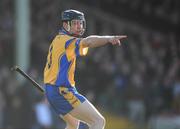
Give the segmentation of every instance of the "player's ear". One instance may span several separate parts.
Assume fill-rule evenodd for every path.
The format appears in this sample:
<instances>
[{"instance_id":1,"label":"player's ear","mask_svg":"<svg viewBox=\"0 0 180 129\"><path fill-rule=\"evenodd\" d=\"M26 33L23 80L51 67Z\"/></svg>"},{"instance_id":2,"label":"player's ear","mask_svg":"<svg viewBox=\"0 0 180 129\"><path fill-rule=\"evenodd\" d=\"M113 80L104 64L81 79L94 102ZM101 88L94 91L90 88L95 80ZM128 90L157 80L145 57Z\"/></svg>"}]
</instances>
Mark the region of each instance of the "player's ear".
<instances>
[{"instance_id":1,"label":"player's ear","mask_svg":"<svg viewBox=\"0 0 180 129\"><path fill-rule=\"evenodd\" d=\"M67 22L63 22L62 24L63 28L67 29Z\"/></svg>"},{"instance_id":2,"label":"player's ear","mask_svg":"<svg viewBox=\"0 0 180 129\"><path fill-rule=\"evenodd\" d=\"M70 27L69 22L63 22L63 27L66 31L70 31Z\"/></svg>"}]
</instances>

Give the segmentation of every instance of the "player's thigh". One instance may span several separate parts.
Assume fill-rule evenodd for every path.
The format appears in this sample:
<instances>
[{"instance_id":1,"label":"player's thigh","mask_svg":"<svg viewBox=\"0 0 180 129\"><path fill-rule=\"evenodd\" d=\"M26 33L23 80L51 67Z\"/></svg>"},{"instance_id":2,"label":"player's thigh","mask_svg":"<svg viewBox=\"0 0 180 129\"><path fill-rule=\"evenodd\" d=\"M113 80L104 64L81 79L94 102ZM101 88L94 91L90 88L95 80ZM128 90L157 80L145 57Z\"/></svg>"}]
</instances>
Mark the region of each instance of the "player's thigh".
<instances>
[{"instance_id":1,"label":"player's thigh","mask_svg":"<svg viewBox=\"0 0 180 129\"><path fill-rule=\"evenodd\" d=\"M99 120L103 120L102 119L104 120L104 118L94 106L87 100L81 104L77 107L73 109L70 113L70 114L78 119L87 123L87 124L91 124Z\"/></svg>"},{"instance_id":2,"label":"player's thigh","mask_svg":"<svg viewBox=\"0 0 180 129\"><path fill-rule=\"evenodd\" d=\"M63 116L60 115L61 118L65 121L67 125L74 127L78 127L79 125L79 123L80 121L68 113L69 114L67 114Z\"/></svg>"}]
</instances>

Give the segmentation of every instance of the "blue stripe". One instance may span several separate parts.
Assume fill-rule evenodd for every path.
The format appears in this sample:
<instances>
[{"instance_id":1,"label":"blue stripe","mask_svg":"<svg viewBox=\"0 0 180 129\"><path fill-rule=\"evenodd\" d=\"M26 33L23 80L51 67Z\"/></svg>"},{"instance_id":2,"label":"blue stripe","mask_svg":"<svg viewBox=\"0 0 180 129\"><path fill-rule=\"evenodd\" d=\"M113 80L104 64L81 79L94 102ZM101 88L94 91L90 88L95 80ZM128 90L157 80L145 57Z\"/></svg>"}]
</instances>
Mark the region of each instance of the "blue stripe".
<instances>
[{"instance_id":1,"label":"blue stripe","mask_svg":"<svg viewBox=\"0 0 180 129\"><path fill-rule=\"evenodd\" d=\"M67 48L72 42L75 38L73 38L71 39L67 41L66 41L65 45L65 49L67 49Z\"/></svg>"},{"instance_id":2,"label":"blue stripe","mask_svg":"<svg viewBox=\"0 0 180 129\"><path fill-rule=\"evenodd\" d=\"M70 86L71 85L68 79L68 70L70 66L71 62L68 62L67 56L64 54L59 61L60 61L60 70L57 77L56 84L58 86L62 86L62 85L66 86Z\"/></svg>"},{"instance_id":3,"label":"blue stripe","mask_svg":"<svg viewBox=\"0 0 180 129\"><path fill-rule=\"evenodd\" d=\"M75 52L76 56L78 57L80 55L79 50L79 44L81 40L79 39L78 39L75 44L76 45Z\"/></svg>"}]
</instances>

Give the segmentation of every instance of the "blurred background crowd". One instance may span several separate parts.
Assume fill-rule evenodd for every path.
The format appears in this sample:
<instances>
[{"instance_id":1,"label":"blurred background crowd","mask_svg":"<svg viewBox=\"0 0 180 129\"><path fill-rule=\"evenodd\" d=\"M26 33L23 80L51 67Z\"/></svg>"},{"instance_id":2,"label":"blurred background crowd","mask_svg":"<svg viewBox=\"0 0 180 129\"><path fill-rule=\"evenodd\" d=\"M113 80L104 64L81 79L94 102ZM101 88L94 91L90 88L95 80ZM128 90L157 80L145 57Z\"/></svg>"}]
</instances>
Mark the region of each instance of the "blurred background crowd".
<instances>
[{"instance_id":1,"label":"blurred background crowd","mask_svg":"<svg viewBox=\"0 0 180 129\"><path fill-rule=\"evenodd\" d=\"M60 12L66 9L72 8L84 12L86 18L87 30L84 36L96 34L99 35L126 34L129 38L124 40L121 47L109 45L99 48L90 49L88 56L78 59L76 74L76 84L79 91L83 94L104 113L107 118L107 129L180 129L180 36L180 2L177 0L112 0L62 0L30 0L30 35L31 39L30 46L30 62L28 70L26 72L43 86L43 69L46 61L46 57L49 45L61 26L60 17ZM1 0L0 9L0 103L0 128L15 129L60 129L65 127L64 122L58 118L49 106L42 94L27 81L20 83L17 80L16 75L9 70L15 63L15 41L16 37L15 30L15 1L9 0ZM88 128L83 123L79 128L84 129Z\"/></svg>"}]
</instances>

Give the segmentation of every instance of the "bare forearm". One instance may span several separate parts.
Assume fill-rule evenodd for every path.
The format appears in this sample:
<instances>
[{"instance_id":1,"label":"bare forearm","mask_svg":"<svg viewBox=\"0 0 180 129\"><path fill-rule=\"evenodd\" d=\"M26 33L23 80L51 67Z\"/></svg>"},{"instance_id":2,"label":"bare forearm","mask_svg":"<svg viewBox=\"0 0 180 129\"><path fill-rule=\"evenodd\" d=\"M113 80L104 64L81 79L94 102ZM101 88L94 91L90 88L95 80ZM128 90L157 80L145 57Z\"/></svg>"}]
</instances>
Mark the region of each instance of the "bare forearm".
<instances>
[{"instance_id":1,"label":"bare forearm","mask_svg":"<svg viewBox=\"0 0 180 129\"><path fill-rule=\"evenodd\" d=\"M103 36L91 35L93 36L89 36L83 39L82 41L84 46L92 48L97 47L103 46L104 45L108 43L109 42L109 38L113 36Z\"/></svg>"},{"instance_id":2,"label":"bare forearm","mask_svg":"<svg viewBox=\"0 0 180 129\"><path fill-rule=\"evenodd\" d=\"M84 47L91 47L91 48L95 47L99 47L104 45L108 43L112 43L110 44L115 45L118 44L116 45L121 45L121 44L120 40L128 37L125 35L111 36L103 36L91 35L93 36L89 36L83 39L82 42Z\"/></svg>"}]
</instances>

